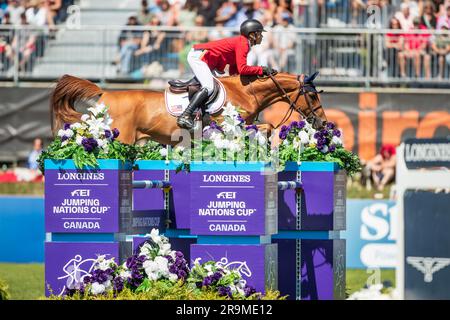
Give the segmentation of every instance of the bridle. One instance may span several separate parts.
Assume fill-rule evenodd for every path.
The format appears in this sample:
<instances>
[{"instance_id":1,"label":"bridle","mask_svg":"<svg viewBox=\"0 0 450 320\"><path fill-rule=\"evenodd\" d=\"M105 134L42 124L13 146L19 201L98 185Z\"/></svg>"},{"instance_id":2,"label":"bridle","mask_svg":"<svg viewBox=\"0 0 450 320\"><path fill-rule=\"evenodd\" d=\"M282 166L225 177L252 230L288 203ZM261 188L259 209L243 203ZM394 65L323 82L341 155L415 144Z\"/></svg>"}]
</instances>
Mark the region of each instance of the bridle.
<instances>
[{"instance_id":1,"label":"bridle","mask_svg":"<svg viewBox=\"0 0 450 320\"><path fill-rule=\"evenodd\" d=\"M318 109L322 108L322 104L313 108L309 99L307 90L305 90L305 85L304 81L305 75L303 74L297 76L297 80L299 83L299 88L298 92L294 101L291 100L291 99L284 89L271 73L269 76L272 80L281 93L282 95L282 99L287 100L289 104L289 108L283 118L280 122L274 129L276 129L288 119L292 114L294 110L300 114L303 118L314 125L318 117L316 113ZM307 104L307 105L310 112L307 116L300 108L295 108L299 97L303 95Z\"/></svg>"}]
</instances>

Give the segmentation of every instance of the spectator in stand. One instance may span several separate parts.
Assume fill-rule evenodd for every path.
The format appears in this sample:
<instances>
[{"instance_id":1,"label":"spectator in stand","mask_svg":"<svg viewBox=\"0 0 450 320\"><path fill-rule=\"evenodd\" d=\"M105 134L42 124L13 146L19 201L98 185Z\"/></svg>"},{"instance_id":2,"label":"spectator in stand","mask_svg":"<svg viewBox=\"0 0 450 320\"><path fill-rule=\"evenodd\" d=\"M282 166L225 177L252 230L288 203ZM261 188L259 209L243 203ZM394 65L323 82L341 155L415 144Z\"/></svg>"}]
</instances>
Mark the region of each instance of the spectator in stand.
<instances>
[{"instance_id":1,"label":"spectator in stand","mask_svg":"<svg viewBox=\"0 0 450 320\"><path fill-rule=\"evenodd\" d=\"M4 71L8 69L10 64L7 58L11 57L12 51L11 44L10 46L11 40L11 33L7 31L3 32L0 31L0 71ZM10 16L8 12L5 12L1 24L1 25L5 26L6 25L11 25Z\"/></svg>"},{"instance_id":2,"label":"spectator in stand","mask_svg":"<svg viewBox=\"0 0 450 320\"><path fill-rule=\"evenodd\" d=\"M396 33L386 33L385 44L386 49L385 54L385 62L387 60L388 72L389 77L398 76L397 71L399 56L400 52L402 52L404 45L404 38L402 34ZM393 17L390 21L389 25L389 29L396 30L401 30L401 26L399 21Z\"/></svg>"},{"instance_id":3,"label":"spectator in stand","mask_svg":"<svg viewBox=\"0 0 450 320\"><path fill-rule=\"evenodd\" d=\"M168 1L166 0L165 0L160 3L161 12L160 12L156 14L161 22L161 25L166 26L174 26L176 23L176 18L175 7L171 7Z\"/></svg>"},{"instance_id":4,"label":"spectator in stand","mask_svg":"<svg viewBox=\"0 0 450 320\"><path fill-rule=\"evenodd\" d=\"M20 25L21 21L20 17L22 13L25 13L25 7L21 4L19 0L8 0L8 4L7 11L10 15L11 19L11 23L14 25Z\"/></svg>"},{"instance_id":5,"label":"spectator in stand","mask_svg":"<svg viewBox=\"0 0 450 320\"><path fill-rule=\"evenodd\" d=\"M27 68L28 64L32 58L36 51L37 33L33 30L25 29L20 32L20 36L16 33L12 41L11 46L13 49L9 58L12 63L15 57L16 52L13 50L18 47L19 55L19 71L29 71L29 68ZM25 12L21 14L21 25L24 26L29 25Z\"/></svg>"},{"instance_id":6,"label":"spectator in stand","mask_svg":"<svg viewBox=\"0 0 450 320\"><path fill-rule=\"evenodd\" d=\"M376 155L372 160L368 161L366 165L370 170L373 181L377 190L382 191L387 184L394 181L395 176L396 158L396 151L394 145L383 145L380 150L379 154Z\"/></svg>"},{"instance_id":7,"label":"spectator in stand","mask_svg":"<svg viewBox=\"0 0 450 320\"><path fill-rule=\"evenodd\" d=\"M136 50L138 50L141 42L142 36L142 31L132 30L127 30L122 30L122 31L119 37L120 59L120 67L119 72L123 74L128 74L133 70L132 62L132 58ZM138 21L136 16L132 16L128 18L127 26L139 26Z\"/></svg>"},{"instance_id":8,"label":"spectator in stand","mask_svg":"<svg viewBox=\"0 0 450 320\"><path fill-rule=\"evenodd\" d=\"M231 0L229 1L225 1L220 7L217 11L215 21L217 23L221 23L226 27L234 27L238 26L237 23L237 18L236 20L238 9L237 4L235 0Z\"/></svg>"},{"instance_id":9,"label":"spectator in stand","mask_svg":"<svg viewBox=\"0 0 450 320\"><path fill-rule=\"evenodd\" d=\"M47 0L46 2L50 21L49 25L54 26L58 21L58 14L59 12L62 8L62 0Z\"/></svg>"},{"instance_id":10,"label":"spectator in stand","mask_svg":"<svg viewBox=\"0 0 450 320\"><path fill-rule=\"evenodd\" d=\"M431 64L430 66L431 58L427 52L430 35L426 34L409 33L404 35L405 39L405 47L403 51L399 53L399 59L400 71L401 77L406 77L406 59L412 59L414 64L415 76L417 77L421 77L422 63L422 57L425 71L425 76L428 80L431 76ZM413 21L414 30L420 30L420 18L416 17Z\"/></svg>"},{"instance_id":11,"label":"spectator in stand","mask_svg":"<svg viewBox=\"0 0 450 320\"><path fill-rule=\"evenodd\" d=\"M147 0L142 0L141 4L141 8L137 15L138 23L141 25L147 25L149 24L151 20L153 15L150 12L148 8L148 4Z\"/></svg>"},{"instance_id":12,"label":"spectator in stand","mask_svg":"<svg viewBox=\"0 0 450 320\"><path fill-rule=\"evenodd\" d=\"M149 12L150 14L155 15L160 14L161 10L162 12L161 6L161 2L162 4L163 0L150 0L151 2L149 6L148 5Z\"/></svg>"},{"instance_id":13,"label":"spectator in stand","mask_svg":"<svg viewBox=\"0 0 450 320\"><path fill-rule=\"evenodd\" d=\"M442 79L444 75L444 71L446 66L445 63L450 64L450 37L448 33L448 29L445 25L441 27L441 31L447 31L447 32L436 36L432 41L431 46L432 52L437 55L439 67L439 73L438 75L439 79Z\"/></svg>"},{"instance_id":14,"label":"spectator in stand","mask_svg":"<svg viewBox=\"0 0 450 320\"><path fill-rule=\"evenodd\" d=\"M43 140L40 138L35 138L33 142L33 149L30 153L28 157L28 168L34 170L38 170L39 166L37 161L39 157L43 150Z\"/></svg>"},{"instance_id":15,"label":"spectator in stand","mask_svg":"<svg viewBox=\"0 0 450 320\"><path fill-rule=\"evenodd\" d=\"M214 26L216 23L215 19L217 11L221 2L218 1L200 0L200 4L197 11L198 15L200 15L204 17L205 21L205 26Z\"/></svg>"},{"instance_id":16,"label":"spectator in stand","mask_svg":"<svg viewBox=\"0 0 450 320\"><path fill-rule=\"evenodd\" d=\"M406 31L412 30L414 27L413 21L415 17L411 14L409 5L406 3L402 3L401 6L401 10L396 13L395 12L395 17L400 23L402 29Z\"/></svg>"},{"instance_id":17,"label":"spectator in stand","mask_svg":"<svg viewBox=\"0 0 450 320\"><path fill-rule=\"evenodd\" d=\"M259 21L261 20L261 19L264 14L263 10L261 9L259 1L249 0L243 0L242 2L242 6L238 11L236 15L236 25L241 25L245 20L250 19L255 19Z\"/></svg>"},{"instance_id":18,"label":"spectator in stand","mask_svg":"<svg viewBox=\"0 0 450 320\"><path fill-rule=\"evenodd\" d=\"M142 60L143 64L148 64L157 59L161 56L161 49L163 45L164 41L166 37L166 33L162 31L156 30L150 30L144 32L140 45L139 49L135 51L134 55L137 57L143 56ZM156 26L160 26L161 22L157 16L153 16L151 20L147 25L155 27Z\"/></svg>"},{"instance_id":19,"label":"spectator in stand","mask_svg":"<svg viewBox=\"0 0 450 320\"><path fill-rule=\"evenodd\" d=\"M437 30L441 30L442 26L446 26L449 30L450 28L450 4L447 8L446 6L446 15L440 16L437 23Z\"/></svg>"},{"instance_id":20,"label":"spectator in stand","mask_svg":"<svg viewBox=\"0 0 450 320\"><path fill-rule=\"evenodd\" d=\"M181 10L178 16L177 23L177 25L184 27L190 27L195 25L195 20L197 16L196 8L195 4L193 0L187 0L185 4ZM205 20L204 16L202 20Z\"/></svg>"},{"instance_id":21,"label":"spectator in stand","mask_svg":"<svg viewBox=\"0 0 450 320\"><path fill-rule=\"evenodd\" d=\"M432 1L426 1L423 7L423 13L421 17L420 23L421 29L435 30L437 26L437 21L435 13L435 7Z\"/></svg>"},{"instance_id":22,"label":"spectator in stand","mask_svg":"<svg viewBox=\"0 0 450 320\"><path fill-rule=\"evenodd\" d=\"M54 28L54 23L51 17L49 6L49 2L46 0L32 0L28 3L30 4L29 8L25 12L28 23L33 26L41 27L47 25Z\"/></svg>"},{"instance_id":23,"label":"spectator in stand","mask_svg":"<svg viewBox=\"0 0 450 320\"><path fill-rule=\"evenodd\" d=\"M291 16L287 12L283 12L277 20L278 24L273 28L274 32L272 36L273 40L272 44L274 53L271 57L270 65L274 68L281 71L290 72L290 67L288 64L289 58L295 55L294 47L296 34L291 30L295 28L294 27L291 22Z\"/></svg>"}]
</instances>

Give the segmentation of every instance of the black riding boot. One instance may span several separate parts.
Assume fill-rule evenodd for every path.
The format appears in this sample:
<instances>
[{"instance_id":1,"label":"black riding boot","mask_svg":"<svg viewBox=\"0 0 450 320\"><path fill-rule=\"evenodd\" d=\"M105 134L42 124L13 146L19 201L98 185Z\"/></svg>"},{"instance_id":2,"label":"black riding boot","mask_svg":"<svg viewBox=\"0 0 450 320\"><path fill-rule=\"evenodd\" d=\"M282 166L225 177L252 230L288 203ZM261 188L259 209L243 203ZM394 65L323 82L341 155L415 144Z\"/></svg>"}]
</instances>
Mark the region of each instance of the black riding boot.
<instances>
[{"instance_id":1,"label":"black riding boot","mask_svg":"<svg viewBox=\"0 0 450 320\"><path fill-rule=\"evenodd\" d=\"M205 88L201 88L199 91L194 94L190 102L190 103L184 112L179 116L177 120L177 124L182 128L189 129L189 130L193 128L194 127L194 123L193 114L197 108L201 107L203 103L205 103L208 98L208 90Z\"/></svg>"}]
</instances>

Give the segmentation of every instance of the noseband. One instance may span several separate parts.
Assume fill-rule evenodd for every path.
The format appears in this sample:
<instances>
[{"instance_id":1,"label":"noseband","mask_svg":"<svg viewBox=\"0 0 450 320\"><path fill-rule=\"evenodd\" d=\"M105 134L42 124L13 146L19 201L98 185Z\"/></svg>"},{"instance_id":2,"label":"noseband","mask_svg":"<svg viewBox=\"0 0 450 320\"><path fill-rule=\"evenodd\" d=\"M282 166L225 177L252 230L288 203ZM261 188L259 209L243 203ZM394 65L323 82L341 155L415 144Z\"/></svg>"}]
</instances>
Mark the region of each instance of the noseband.
<instances>
[{"instance_id":1,"label":"noseband","mask_svg":"<svg viewBox=\"0 0 450 320\"><path fill-rule=\"evenodd\" d=\"M308 97L307 91L304 90L305 86L304 79L305 75L303 74L297 76L297 80L299 83L299 89L296 97L293 102L284 89L271 73L269 76L282 94L282 98L287 100L289 104L289 108L282 120L275 128L276 129L289 118L292 114L294 110L298 112L306 121L312 119L314 125L318 115L314 112L323 107L321 105L313 108ZM302 108L296 108L297 101L301 95L303 95L307 104L309 110L311 111L308 116L300 109Z\"/></svg>"}]
</instances>

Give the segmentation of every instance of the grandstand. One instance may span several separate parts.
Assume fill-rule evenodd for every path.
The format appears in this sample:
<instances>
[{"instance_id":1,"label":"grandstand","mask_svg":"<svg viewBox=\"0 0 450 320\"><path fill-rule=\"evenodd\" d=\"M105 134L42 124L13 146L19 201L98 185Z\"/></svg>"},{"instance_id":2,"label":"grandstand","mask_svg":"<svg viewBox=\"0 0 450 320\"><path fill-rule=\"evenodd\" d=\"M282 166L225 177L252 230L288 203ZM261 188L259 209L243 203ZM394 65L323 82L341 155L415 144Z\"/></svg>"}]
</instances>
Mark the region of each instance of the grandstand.
<instances>
[{"instance_id":1,"label":"grandstand","mask_svg":"<svg viewBox=\"0 0 450 320\"><path fill-rule=\"evenodd\" d=\"M448 27L450 1L374 1L348 0L318 1L199 1L173 0L167 1L113 0L84 1L64 0L54 22L31 20L29 10L38 10L40 1L16 1L22 6L30 5L25 20L15 25L10 21L11 1L2 0L0 39L0 78L16 83L27 81L51 81L66 73L103 82L132 82L190 76L185 60L187 49L192 43L210 40L236 33L239 23L249 16L260 19L270 30L260 47L255 48L249 59L252 64L267 64L279 70L296 73L320 71L322 84L361 86L372 86L401 84L433 87L447 85L440 79L448 79L450 74L450 45ZM163 83L155 81L154 85L162 87Z\"/></svg>"}]
</instances>

